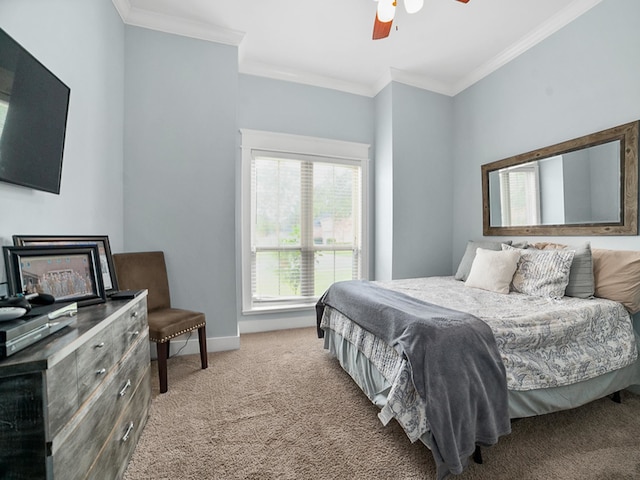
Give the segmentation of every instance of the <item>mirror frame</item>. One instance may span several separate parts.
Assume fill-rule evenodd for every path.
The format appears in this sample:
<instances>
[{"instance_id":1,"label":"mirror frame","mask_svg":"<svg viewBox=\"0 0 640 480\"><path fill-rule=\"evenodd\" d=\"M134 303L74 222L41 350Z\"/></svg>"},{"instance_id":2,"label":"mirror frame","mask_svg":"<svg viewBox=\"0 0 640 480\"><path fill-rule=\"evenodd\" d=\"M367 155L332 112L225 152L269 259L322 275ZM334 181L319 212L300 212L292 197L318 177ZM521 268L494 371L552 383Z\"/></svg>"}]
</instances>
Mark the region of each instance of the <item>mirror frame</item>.
<instances>
[{"instance_id":1,"label":"mirror frame","mask_svg":"<svg viewBox=\"0 0 640 480\"><path fill-rule=\"evenodd\" d=\"M483 236L526 236L547 235L551 236L592 235L638 235L638 144L639 120L550 146L490 163L481 166L483 205ZM500 169L571 152L610 142L620 140L620 187L621 203L620 222L608 223L598 223L542 225L503 227L490 225L489 173Z\"/></svg>"}]
</instances>

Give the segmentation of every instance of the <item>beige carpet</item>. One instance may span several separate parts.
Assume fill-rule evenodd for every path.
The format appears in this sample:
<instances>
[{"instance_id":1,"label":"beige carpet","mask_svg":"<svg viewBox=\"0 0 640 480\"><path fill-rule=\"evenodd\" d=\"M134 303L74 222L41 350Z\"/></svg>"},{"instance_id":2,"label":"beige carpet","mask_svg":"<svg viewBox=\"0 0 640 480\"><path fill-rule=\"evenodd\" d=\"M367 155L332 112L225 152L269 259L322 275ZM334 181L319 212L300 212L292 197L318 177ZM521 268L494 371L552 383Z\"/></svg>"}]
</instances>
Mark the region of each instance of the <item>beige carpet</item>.
<instances>
[{"instance_id":1,"label":"beige carpet","mask_svg":"<svg viewBox=\"0 0 640 480\"><path fill-rule=\"evenodd\" d=\"M169 392L159 396L156 365L152 363L153 397L150 417L125 476L127 480L158 479L433 479L435 470L431 452L419 442L411 444L395 421L383 428L377 417L377 410L323 347L313 328L243 335L240 350L209 354L209 370L200 370L198 356L177 357L169 360ZM503 437L497 445L484 451L485 464L472 464L462 475L450 477L462 480L495 479L539 480L560 479L640 479L640 397L625 392L623 405L603 399L577 409L514 422L511 435Z\"/></svg>"}]
</instances>

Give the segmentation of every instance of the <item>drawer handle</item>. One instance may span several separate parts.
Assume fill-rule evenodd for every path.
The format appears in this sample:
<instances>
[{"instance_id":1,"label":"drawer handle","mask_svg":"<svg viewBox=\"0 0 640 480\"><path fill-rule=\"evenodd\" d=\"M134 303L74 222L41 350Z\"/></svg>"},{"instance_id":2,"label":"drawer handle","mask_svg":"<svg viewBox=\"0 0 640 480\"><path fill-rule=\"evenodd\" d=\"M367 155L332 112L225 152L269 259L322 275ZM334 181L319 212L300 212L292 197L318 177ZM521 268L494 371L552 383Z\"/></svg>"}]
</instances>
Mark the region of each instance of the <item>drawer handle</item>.
<instances>
[{"instance_id":1,"label":"drawer handle","mask_svg":"<svg viewBox=\"0 0 640 480\"><path fill-rule=\"evenodd\" d=\"M131 318L132 317L134 318L138 316L138 312L137 311L133 311L131 314Z\"/></svg>"},{"instance_id":2,"label":"drawer handle","mask_svg":"<svg viewBox=\"0 0 640 480\"><path fill-rule=\"evenodd\" d=\"M95 345L95 348L102 348L106 345L105 344L104 342L100 342L100 343Z\"/></svg>"},{"instance_id":3,"label":"drawer handle","mask_svg":"<svg viewBox=\"0 0 640 480\"><path fill-rule=\"evenodd\" d=\"M136 337L137 336L141 333L137 330L133 332L132 331L132 336Z\"/></svg>"},{"instance_id":4,"label":"drawer handle","mask_svg":"<svg viewBox=\"0 0 640 480\"><path fill-rule=\"evenodd\" d=\"M122 441L125 442L128 440L131 433L134 427L134 423L132 422L130 422L125 433L122 438Z\"/></svg>"},{"instance_id":5,"label":"drawer handle","mask_svg":"<svg viewBox=\"0 0 640 480\"><path fill-rule=\"evenodd\" d=\"M104 375L106 373L106 369L104 368L101 369L96 372L96 375Z\"/></svg>"},{"instance_id":6,"label":"drawer handle","mask_svg":"<svg viewBox=\"0 0 640 480\"><path fill-rule=\"evenodd\" d=\"M119 396L122 397L126 394L127 390L131 387L131 381L129 378L126 383L119 393Z\"/></svg>"}]
</instances>

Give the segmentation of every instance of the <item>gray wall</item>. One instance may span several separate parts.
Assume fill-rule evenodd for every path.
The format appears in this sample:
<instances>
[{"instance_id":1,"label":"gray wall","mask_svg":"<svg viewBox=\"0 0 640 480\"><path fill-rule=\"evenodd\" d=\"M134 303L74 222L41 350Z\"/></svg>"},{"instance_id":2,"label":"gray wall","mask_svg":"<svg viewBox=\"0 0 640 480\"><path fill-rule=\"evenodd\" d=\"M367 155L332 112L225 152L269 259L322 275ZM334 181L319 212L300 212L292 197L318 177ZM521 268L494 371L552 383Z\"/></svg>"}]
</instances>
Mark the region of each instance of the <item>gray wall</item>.
<instances>
[{"instance_id":1,"label":"gray wall","mask_svg":"<svg viewBox=\"0 0 640 480\"><path fill-rule=\"evenodd\" d=\"M620 215L620 197L619 190L620 168L620 147L618 142L612 142L594 147L589 150L589 156L591 187L591 207L593 219L597 221L612 221L612 219L618 219Z\"/></svg>"},{"instance_id":2,"label":"gray wall","mask_svg":"<svg viewBox=\"0 0 640 480\"><path fill-rule=\"evenodd\" d=\"M452 180L452 100L448 97L399 83L393 82L381 91L375 98L376 110L376 198L375 202L376 238L376 279L381 280L437 275L448 275L452 273L450 261L452 232L451 184Z\"/></svg>"},{"instance_id":3,"label":"gray wall","mask_svg":"<svg viewBox=\"0 0 640 480\"><path fill-rule=\"evenodd\" d=\"M126 207L124 217L125 247L126 251L161 250L165 252L173 305L201 311L207 315L207 337L232 337L237 335L236 306L235 221L236 110L238 92L237 48L135 27L126 27L125 43L125 141L124 200Z\"/></svg>"},{"instance_id":4,"label":"gray wall","mask_svg":"<svg viewBox=\"0 0 640 480\"><path fill-rule=\"evenodd\" d=\"M60 197L0 183L0 237L5 245L13 234L109 234L114 251L158 249L166 251L174 303L206 311L209 337L235 337L239 319L237 231L238 128L260 129L370 143L375 164L370 170L374 210L370 215L371 249L379 278L447 274L455 270L467 240L482 237L480 165L640 118L640 65L635 61L640 34L635 24L640 15L640 3L635 0L606 0L560 31L452 99L394 82L373 98L238 74L237 48L131 27L124 27L110 0L83 2L68 0L1 0L0 24L71 87L71 102ZM589 237L596 247L638 249L638 237ZM557 241L576 242L575 238L553 238Z\"/></svg>"},{"instance_id":5,"label":"gray wall","mask_svg":"<svg viewBox=\"0 0 640 480\"><path fill-rule=\"evenodd\" d=\"M451 201L453 177L451 144L453 137L452 98L399 83L392 83L393 196L393 257L392 278L405 278L453 274L450 262L453 219Z\"/></svg>"},{"instance_id":6,"label":"gray wall","mask_svg":"<svg viewBox=\"0 0 640 480\"><path fill-rule=\"evenodd\" d=\"M453 266L458 264L468 240L482 238L482 205L480 165L629 122L640 118L640 64L636 60L640 37L637 21L640 16L640 3L635 0L604 0L603 2L519 57L458 95L454 99L454 169L455 175L453 203L454 231ZM572 243L588 239L597 247L637 250L640 246L637 235L624 237L552 238L557 242ZM531 237L535 241L543 238Z\"/></svg>"},{"instance_id":7,"label":"gray wall","mask_svg":"<svg viewBox=\"0 0 640 480\"><path fill-rule=\"evenodd\" d=\"M122 182L123 158L124 26L110 0L75 1L71 0L1 0L0 5L0 26L71 88L60 196L0 182L0 243L10 245L12 234L80 234L109 235L113 250L121 250L123 246L123 193ZM0 259L0 283L5 280L4 266Z\"/></svg>"},{"instance_id":8,"label":"gray wall","mask_svg":"<svg viewBox=\"0 0 640 480\"><path fill-rule=\"evenodd\" d=\"M394 191L393 184L393 113L392 84L388 84L375 98L375 164L376 168L374 212L375 220L375 247L374 251L375 265L374 278L378 280L389 280L393 278L394 229L393 224L394 219L393 210Z\"/></svg>"}]
</instances>

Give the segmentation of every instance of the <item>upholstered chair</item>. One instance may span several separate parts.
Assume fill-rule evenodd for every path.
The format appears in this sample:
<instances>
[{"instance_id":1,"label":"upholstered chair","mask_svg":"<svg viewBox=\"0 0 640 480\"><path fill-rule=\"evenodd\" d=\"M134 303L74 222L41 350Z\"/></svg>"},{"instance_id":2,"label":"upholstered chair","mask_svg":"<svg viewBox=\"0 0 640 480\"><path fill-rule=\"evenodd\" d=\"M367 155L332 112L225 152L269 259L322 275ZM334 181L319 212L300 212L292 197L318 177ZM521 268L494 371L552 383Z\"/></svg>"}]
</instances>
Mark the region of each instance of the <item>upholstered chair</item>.
<instances>
[{"instance_id":1,"label":"upholstered chair","mask_svg":"<svg viewBox=\"0 0 640 480\"><path fill-rule=\"evenodd\" d=\"M171 307L169 285L164 255L162 251L148 252L122 253L113 255L114 264L119 288L123 290L133 290L148 289L147 303L148 313L149 338L156 343L157 349L160 393L166 392L168 388L167 381L167 359L169 358L170 340L175 337L198 329L201 364L202 369L207 369L208 365L206 342L206 322L204 313Z\"/></svg>"}]
</instances>

